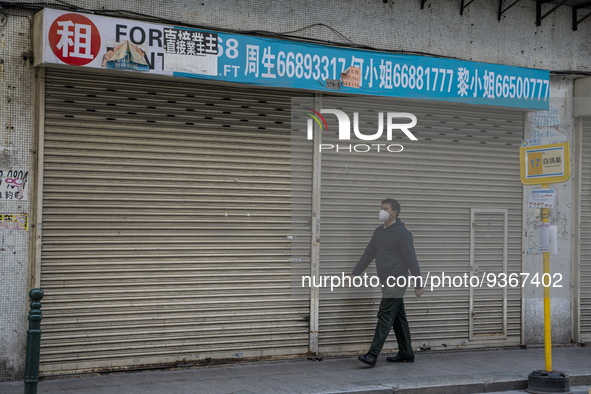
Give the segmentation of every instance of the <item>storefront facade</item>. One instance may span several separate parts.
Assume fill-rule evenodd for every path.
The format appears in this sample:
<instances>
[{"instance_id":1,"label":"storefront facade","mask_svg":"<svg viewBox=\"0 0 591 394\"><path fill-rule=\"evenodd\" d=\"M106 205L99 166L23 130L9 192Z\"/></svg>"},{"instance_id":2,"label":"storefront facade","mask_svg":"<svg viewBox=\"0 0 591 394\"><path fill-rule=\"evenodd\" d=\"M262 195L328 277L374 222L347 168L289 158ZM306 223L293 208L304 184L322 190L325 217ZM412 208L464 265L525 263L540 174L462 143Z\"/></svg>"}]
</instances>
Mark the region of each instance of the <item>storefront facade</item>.
<instances>
[{"instance_id":1,"label":"storefront facade","mask_svg":"<svg viewBox=\"0 0 591 394\"><path fill-rule=\"evenodd\" d=\"M224 361L352 354L364 351L372 334L377 295L357 297L347 289L297 287L303 275L331 276L350 272L375 227L379 201L392 195L402 203L402 218L411 229L424 274L480 277L529 271L539 257L527 232L535 228L527 204L529 190L519 180L519 149L523 140L535 137L535 117L552 112L552 88L572 92L572 84L541 69L468 62L449 67L446 59L376 53L308 43L309 53L279 49L300 45L279 40L229 33L46 9L35 16L35 61L30 139L35 153L16 163L14 170L29 172L27 199L11 201L10 213L27 215L30 231L6 231L7 237L18 237L31 263L23 274L31 285L45 290L41 371L46 375L204 364ZM448 286L436 287L422 299L407 298L415 348L432 349L496 347L535 343L538 335L524 321L537 328L537 299L525 297L521 286ZM375 107L416 116L416 143L400 132L390 141L404 147L402 153L346 147L338 134L314 129L312 140L303 139L306 118L294 114L297 101L309 102L313 111L340 107L345 99L350 112ZM566 313L580 329L557 327L559 343L588 338L588 319L584 215L581 215L580 308L567 297L559 300L558 314ZM59 31L79 24L96 28L103 40L97 49L85 40L69 45L69 53L61 51ZM198 60L184 58L165 35L201 34ZM562 232L560 242L567 255L558 260L557 270L570 270L564 284L571 283L571 234ZM420 80L438 88L405 90L401 82L419 69L426 71ZM581 212L585 212L585 126L582 120ZM573 197L570 182L558 200L559 217L572 214L563 202ZM328 60L315 62L314 50L325 51ZM571 141L574 132L558 127L555 131ZM558 104L563 120L572 108ZM345 148L320 150L321 144ZM336 128L335 119L326 115L330 127ZM389 81L395 86L383 93ZM386 347L395 348L393 337Z\"/></svg>"}]
</instances>

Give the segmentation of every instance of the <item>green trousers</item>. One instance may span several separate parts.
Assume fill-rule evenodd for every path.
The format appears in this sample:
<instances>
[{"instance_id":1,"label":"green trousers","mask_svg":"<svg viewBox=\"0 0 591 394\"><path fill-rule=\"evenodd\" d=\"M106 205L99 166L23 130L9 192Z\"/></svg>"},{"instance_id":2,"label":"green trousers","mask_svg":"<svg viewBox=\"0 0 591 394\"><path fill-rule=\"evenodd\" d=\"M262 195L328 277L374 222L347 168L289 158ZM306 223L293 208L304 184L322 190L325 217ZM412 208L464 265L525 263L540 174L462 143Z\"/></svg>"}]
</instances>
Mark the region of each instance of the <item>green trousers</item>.
<instances>
[{"instance_id":1,"label":"green trousers","mask_svg":"<svg viewBox=\"0 0 591 394\"><path fill-rule=\"evenodd\" d=\"M403 300L402 295L397 298L382 298L377 316L377 322L373 341L368 353L378 356L381 352L385 342L391 329L393 329L398 343L398 356L405 358L414 357L411 341L411 337Z\"/></svg>"}]
</instances>

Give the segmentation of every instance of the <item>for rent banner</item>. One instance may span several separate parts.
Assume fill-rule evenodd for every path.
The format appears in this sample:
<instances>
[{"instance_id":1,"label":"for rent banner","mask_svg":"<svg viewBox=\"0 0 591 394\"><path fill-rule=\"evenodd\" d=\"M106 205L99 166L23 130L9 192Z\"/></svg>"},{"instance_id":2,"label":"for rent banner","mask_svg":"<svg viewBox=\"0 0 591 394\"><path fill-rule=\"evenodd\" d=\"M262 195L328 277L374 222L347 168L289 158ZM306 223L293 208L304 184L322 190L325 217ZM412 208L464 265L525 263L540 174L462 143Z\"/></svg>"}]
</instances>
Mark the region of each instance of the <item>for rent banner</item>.
<instances>
[{"instance_id":1,"label":"for rent banner","mask_svg":"<svg viewBox=\"0 0 591 394\"><path fill-rule=\"evenodd\" d=\"M362 50L271 38L210 31L177 26L168 26L123 19L49 9L45 9L35 17L35 37L36 65L56 65L123 70L131 72L167 75L175 77L197 78L264 86L304 89L318 91L446 101L511 107L532 110L548 110L550 89L549 71L441 58Z\"/></svg>"}]
</instances>

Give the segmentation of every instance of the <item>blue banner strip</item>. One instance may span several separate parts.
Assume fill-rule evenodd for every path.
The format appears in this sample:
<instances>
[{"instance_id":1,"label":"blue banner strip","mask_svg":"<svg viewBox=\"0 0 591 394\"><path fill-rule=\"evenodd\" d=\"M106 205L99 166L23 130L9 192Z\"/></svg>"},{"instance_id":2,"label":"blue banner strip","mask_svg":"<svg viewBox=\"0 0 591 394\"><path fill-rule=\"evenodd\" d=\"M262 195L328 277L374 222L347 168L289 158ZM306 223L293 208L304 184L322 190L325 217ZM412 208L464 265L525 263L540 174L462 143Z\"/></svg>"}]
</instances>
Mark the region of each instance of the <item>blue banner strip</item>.
<instances>
[{"instance_id":1,"label":"blue banner strip","mask_svg":"<svg viewBox=\"0 0 591 394\"><path fill-rule=\"evenodd\" d=\"M550 71L433 57L389 53L330 46L301 42L225 33L215 33L217 37L217 75L186 72L174 72L173 76L216 80L261 86L301 89L316 91L433 100L508 107L532 110L548 110L550 91Z\"/></svg>"}]
</instances>

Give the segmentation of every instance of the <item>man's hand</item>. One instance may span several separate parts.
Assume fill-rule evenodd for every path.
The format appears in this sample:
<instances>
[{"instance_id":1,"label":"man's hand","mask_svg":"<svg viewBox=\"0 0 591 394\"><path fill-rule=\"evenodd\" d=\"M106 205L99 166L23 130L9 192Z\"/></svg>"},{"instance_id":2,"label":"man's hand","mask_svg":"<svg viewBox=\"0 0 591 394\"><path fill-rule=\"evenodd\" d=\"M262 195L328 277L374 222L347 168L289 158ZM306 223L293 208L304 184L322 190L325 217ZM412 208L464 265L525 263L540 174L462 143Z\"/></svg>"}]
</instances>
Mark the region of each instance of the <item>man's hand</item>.
<instances>
[{"instance_id":1,"label":"man's hand","mask_svg":"<svg viewBox=\"0 0 591 394\"><path fill-rule=\"evenodd\" d=\"M425 292L425 288L420 288L422 289L415 289L415 294L418 298L419 297Z\"/></svg>"}]
</instances>

